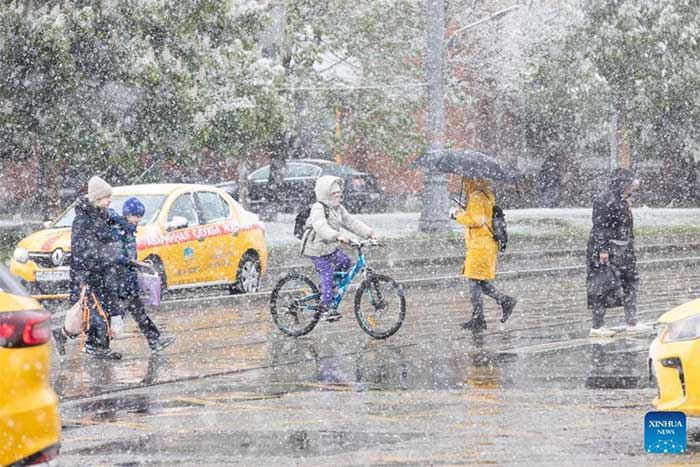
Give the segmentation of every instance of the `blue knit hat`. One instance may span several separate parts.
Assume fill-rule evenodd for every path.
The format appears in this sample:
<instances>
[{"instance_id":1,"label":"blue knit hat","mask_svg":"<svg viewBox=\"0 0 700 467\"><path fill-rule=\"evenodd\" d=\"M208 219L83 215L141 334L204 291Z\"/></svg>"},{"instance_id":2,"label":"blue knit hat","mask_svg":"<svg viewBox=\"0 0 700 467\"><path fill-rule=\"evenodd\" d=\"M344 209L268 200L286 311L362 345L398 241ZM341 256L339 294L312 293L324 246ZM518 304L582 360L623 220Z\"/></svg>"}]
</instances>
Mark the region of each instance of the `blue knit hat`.
<instances>
[{"instance_id":1,"label":"blue knit hat","mask_svg":"<svg viewBox=\"0 0 700 467\"><path fill-rule=\"evenodd\" d=\"M123 216L133 216L142 217L145 213L145 207L141 201L134 197L131 197L124 202L123 209Z\"/></svg>"}]
</instances>

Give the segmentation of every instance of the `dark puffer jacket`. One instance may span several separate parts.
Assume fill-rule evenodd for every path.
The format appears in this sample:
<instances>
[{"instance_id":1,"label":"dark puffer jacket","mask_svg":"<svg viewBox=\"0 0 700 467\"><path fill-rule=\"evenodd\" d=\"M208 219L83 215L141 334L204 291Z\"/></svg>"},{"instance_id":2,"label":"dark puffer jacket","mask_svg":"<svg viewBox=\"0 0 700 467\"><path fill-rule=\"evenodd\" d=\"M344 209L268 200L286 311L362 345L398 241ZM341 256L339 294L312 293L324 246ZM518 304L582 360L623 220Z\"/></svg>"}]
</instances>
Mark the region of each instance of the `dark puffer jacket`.
<instances>
[{"instance_id":1,"label":"dark puffer jacket","mask_svg":"<svg viewBox=\"0 0 700 467\"><path fill-rule=\"evenodd\" d=\"M116 246L113 241L110 222L107 212L92 205L85 197L80 197L77 202L75 208L75 217L72 224L71 241L71 251L72 257L70 269L71 293L71 302L73 303L79 299L81 283L87 285L100 296L105 299L107 271L115 262L117 258Z\"/></svg>"},{"instance_id":2,"label":"dark puffer jacket","mask_svg":"<svg viewBox=\"0 0 700 467\"><path fill-rule=\"evenodd\" d=\"M134 263L137 258L136 237L136 226L127 222L125 218L121 216L115 211L110 209L108 212L111 228L112 240L117 247L117 255L115 263L110 267L108 277L107 275L108 286L113 292L117 296L121 298L132 298L139 295L139 291L137 269Z\"/></svg>"},{"instance_id":3,"label":"dark puffer jacket","mask_svg":"<svg viewBox=\"0 0 700 467\"><path fill-rule=\"evenodd\" d=\"M634 248L633 215L625 190L635 180L632 172L625 169L615 169L610 179L608 189L597 197L594 201L592 215L592 227L587 244L587 290L589 307L602 306L607 308L622 305L621 284L621 275L627 280L637 280L638 274L636 263L636 253ZM600 260L600 252L607 252L609 256L608 264L602 264Z\"/></svg>"},{"instance_id":4,"label":"dark puffer jacket","mask_svg":"<svg viewBox=\"0 0 700 467\"><path fill-rule=\"evenodd\" d=\"M590 232L587 251L588 265L589 269L599 266L599 256L601 252L610 252L611 247L610 240L627 241L632 251L634 247L633 218L631 208L624 191L635 180L632 172L626 169L616 169L610 179L608 189L594 199L592 214L592 228Z\"/></svg>"}]
</instances>

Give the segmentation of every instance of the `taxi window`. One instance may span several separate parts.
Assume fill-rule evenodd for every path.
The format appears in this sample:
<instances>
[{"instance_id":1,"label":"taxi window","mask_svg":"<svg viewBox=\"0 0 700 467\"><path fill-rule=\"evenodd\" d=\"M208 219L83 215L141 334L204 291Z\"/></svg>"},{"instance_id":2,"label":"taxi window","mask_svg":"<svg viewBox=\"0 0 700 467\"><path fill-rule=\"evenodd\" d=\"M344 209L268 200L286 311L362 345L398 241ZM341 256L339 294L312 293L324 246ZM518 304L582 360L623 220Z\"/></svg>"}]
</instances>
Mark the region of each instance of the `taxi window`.
<instances>
[{"instance_id":1,"label":"taxi window","mask_svg":"<svg viewBox=\"0 0 700 467\"><path fill-rule=\"evenodd\" d=\"M184 217L188 222L188 226L196 225L198 224L198 220L192 199L191 194L185 194L178 197L171 207L168 216L168 221L172 221L175 216Z\"/></svg>"},{"instance_id":2,"label":"taxi window","mask_svg":"<svg viewBox=\"0 0 700 467\"><path fill-rule=\"evenodd\" d=\"M145 209L145 213L138 225L147 225L154 221L160 212L161 207L165 199L165 195L114 195L109 206L119 214L122 214L122 206L125 201L132 196L138 198L144 205ZM71 227L75 216L75 202L71 207L64 212L54 223L52 227L56 228L65 227Z\"/></svg>"},{"instance_id":3,"label":"taxi window","mask_svg":"<svg viewBox=\"0 0 700 467\"><path fill-rule=\"evenodd\" d=\"M141 201L145 208L145 213L138 225L147 225L154 221L158 215L165 199L164 195L117 195L113 196L109 207L113 209L121 215L124 202L131 197L135 197Z\"/></svg>"},{"instance_id":4,"label":"taxi window","mask_svg":"<svg viewBox=\"0 0 700 467\"><path fill-rule=\"evenodd\" d=\"M203 219L203 223L209 223L224 220L230 218L230 207L221 196L216 193L210 192L198 192L196 195Z\"/></svg>"}]
</instances>

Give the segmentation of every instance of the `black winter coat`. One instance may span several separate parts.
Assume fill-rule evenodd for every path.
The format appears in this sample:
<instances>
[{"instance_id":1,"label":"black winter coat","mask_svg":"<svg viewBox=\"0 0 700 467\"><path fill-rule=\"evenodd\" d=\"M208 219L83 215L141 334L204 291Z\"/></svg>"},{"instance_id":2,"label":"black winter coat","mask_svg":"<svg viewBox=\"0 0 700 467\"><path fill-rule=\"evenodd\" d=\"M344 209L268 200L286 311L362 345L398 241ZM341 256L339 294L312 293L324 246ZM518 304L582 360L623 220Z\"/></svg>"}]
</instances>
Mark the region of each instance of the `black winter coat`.
<instances>
[{"instance_id":1,"label":"black winter coat","mask_svg":"<svg viewBox=\"0 0 700 467\"><path fill-rule=\"evenodd\" d=\"M137 252L135 235L136 233L136 226L127 222L125 218L121 216L111 209L108 209L108 215L110 222L112 240L118 248L116 261L109 269L107 276L107 287L119 298L131 298L138 297L139 291L137 269L132 262L137 261Z\"/></svg>"},{"instance_id":2,"label":"black winter coat","mask_svg":"<svg viewBox=\"0 0 700 467\"><path fill-rule=\"evenodd\" d=\"M609 252L616 247L611 244L611 240L627 241L630 249L634 251L633 217L630 206L623 193L609 190L603 193L596 198L593 205L592 228L589 237L587 251L588 269L599 267L599 256L601 252Z\"/></svg>"},{"instance_id":3,"label":"black winter coat","mask_svg":"<svg viewBox=\"0 0 700 467\"><path fill-rule=\"evenodd\" d=\"M594 201L592 215L592 224L587 247L587 279L588 307L602 305L606 307L621 306L621 293L620 271L624 271L623 277L631 278L637 276L636 257L634 246L633 217L630 205L624 192L625 186L632 181L631 174L623 169L618 169L621 176L610 181L609 189L598 196ZM609 264L601 268L600 257L600 252L609 252ZM626 245L619 245L619 242L627 242Z\"/></svg>"},{"instance_id":4,"label":"black winter coat","mask_svg":"<svg viewBox=\"0 0 700 467\"><path fill-rule=\"evenodd\" d=\"M73 303L79 299L81 284L86 284L100 296L104 298L106 287L106 275L116 260L116 251L113 243L109 218L106 212L92 205L85 197L80 197L77 202L75 208L75 217L72 224L71 241L71 252L72 256L70 270L71 292L71 302Z\"/></svg>"}]
</instances>

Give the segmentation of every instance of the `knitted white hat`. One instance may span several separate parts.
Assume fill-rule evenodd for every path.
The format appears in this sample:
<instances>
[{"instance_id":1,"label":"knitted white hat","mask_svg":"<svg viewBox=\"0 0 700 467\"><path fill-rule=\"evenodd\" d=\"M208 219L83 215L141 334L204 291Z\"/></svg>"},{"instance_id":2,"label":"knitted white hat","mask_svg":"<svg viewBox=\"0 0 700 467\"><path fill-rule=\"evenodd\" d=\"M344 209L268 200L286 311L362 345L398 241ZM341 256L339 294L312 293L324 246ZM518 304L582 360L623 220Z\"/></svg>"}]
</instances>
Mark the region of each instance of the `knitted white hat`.
<instances>
[{"instance_id":1,"label":"knitted white hat","mask_svg":"<svg viewBox=\"0 0 700 467\"><path fill-rule=\"evenodd\" d=\"M104 198L112 195L112 187L108 183L98 176L93 176L88 183L88 188L87 197L90 202L93 203L102 198Z\"/></svg>"}]
</instances>

